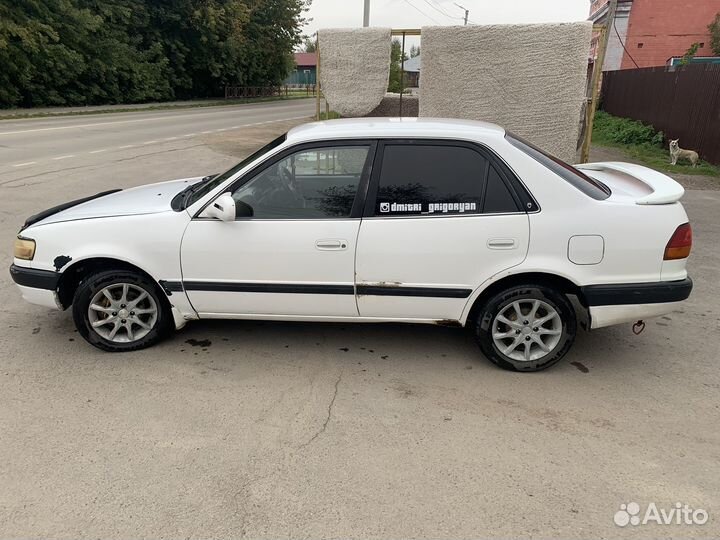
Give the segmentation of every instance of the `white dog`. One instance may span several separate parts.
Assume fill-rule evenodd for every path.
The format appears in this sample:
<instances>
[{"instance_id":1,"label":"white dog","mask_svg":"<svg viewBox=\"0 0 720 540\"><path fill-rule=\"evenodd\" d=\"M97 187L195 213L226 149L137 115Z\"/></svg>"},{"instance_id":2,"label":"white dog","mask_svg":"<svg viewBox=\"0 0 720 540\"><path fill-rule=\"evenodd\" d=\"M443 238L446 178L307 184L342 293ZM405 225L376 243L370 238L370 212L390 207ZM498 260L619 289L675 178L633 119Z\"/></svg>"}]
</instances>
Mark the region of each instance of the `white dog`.
<instances>
[{"instance_id":1,"label":"white dog","mask_svg":"<svg viewBox=\"0 0 720 540\"><path fill-rule=\"evenodd\" d=\"M679 146L679 139L671 140L669 145L671 158L671 164L676 165L678 160L683 158L689 160L694 168L697 166L699 160L699 156L697 152L690 150L681 149Z\"/></svg>"}]
</instances>

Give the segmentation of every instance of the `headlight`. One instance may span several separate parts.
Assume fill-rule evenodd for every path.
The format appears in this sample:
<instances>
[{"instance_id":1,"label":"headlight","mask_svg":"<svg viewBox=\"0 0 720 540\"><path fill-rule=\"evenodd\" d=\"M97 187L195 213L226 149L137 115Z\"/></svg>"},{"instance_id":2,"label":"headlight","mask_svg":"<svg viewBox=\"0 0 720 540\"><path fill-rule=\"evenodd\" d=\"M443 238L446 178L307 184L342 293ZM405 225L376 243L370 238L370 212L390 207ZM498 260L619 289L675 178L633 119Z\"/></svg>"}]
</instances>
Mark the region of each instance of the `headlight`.
<instances>
[{"instance_id":1,"label":"headlight","mask_svg":"<svg viewBox=\"0 0 720 540\"><path fill-rule=\"evenodd\" d=\"M28 260L32 260L35 254L36 244L34 240L25 238L18 236L15 241L14 248L14 257L19 259Z\"/></svg>"}]
</instances>

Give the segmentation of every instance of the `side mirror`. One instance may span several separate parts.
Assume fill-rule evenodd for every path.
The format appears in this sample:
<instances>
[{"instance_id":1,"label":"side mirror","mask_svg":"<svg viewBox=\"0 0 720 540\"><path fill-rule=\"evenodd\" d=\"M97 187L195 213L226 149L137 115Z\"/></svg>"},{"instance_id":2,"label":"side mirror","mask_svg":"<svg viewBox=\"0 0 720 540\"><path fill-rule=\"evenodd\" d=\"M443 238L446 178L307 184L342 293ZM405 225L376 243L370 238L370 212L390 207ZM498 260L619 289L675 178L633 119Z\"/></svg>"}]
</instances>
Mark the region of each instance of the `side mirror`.
<instances>
[{"instance_id":1,"label":"side mirror","mask_svg":"<svg viewBox=\"0 0 720 540\"><path fill-rule=\"evenodd\" d=\"M230 192L222 194L218 197L206 208L201 217L205 217L214 218L223 221L234 221L236 217L236 204Z\"/></svg>"},{"instance_id":2,"label":"side mirror","mask_svg":"<svg viewBox=\"0 0 720 540\"><path fill-rule=\"evenodd\" d=\"M236 218L244 218L253 217L254 211L252 207L246 203L242 201L235 201L236 214Z\"/></svg>"}]
</instances>

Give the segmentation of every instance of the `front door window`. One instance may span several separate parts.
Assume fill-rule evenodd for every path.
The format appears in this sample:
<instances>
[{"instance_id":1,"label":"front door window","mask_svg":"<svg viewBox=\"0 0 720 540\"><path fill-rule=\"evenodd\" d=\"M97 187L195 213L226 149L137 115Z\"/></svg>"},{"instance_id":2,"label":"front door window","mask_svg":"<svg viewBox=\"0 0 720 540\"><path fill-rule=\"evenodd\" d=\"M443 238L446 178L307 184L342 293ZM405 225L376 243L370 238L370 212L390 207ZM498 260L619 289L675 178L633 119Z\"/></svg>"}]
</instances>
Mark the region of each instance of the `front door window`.
<instances>
[{"instance_id":1,"label":"front door window","mask_svg":"<svg viewBox=\"0 0 720 540\"><path fill-rule=\"evenodd\" d=\"M248 182L239 187L233 194L235 201L251 207L253 219L310 219L349 218L352 210L360 181L369 153L369 146L331 146L299 151L271 165Z\"/></svg>"}]
</instances>

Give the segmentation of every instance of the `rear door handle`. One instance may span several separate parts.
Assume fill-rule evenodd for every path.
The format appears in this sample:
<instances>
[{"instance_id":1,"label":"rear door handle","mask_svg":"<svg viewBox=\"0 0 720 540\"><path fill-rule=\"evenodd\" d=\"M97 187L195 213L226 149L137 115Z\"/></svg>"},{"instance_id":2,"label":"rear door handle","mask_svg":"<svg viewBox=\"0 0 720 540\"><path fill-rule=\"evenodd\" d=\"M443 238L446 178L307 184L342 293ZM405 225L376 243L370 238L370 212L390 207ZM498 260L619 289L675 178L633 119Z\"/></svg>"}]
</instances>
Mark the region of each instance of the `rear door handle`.
<instances>
[{"instance_id":1,"label":"rear door handle","mask_svg":"<svg viewBox=\"0 0 720 540\"><path fill-rule=\"evenodd\" d=\"M336 250L343 250L347 249L348 243L346 240L338 239L322 239L316 241L316 248L323 251Z\"/></svg>"},{"instance_id":2,"label":"rear door handle","mask_svg":"<svg viewBox=\"0 0 720 540\"><path fill-rule=\"evenodd\" d=\"M513 249L516 247L516 243L515 239L509 238L494 238L488 240L487 245L490 249Z\"/></svg>"}]
</instances>

